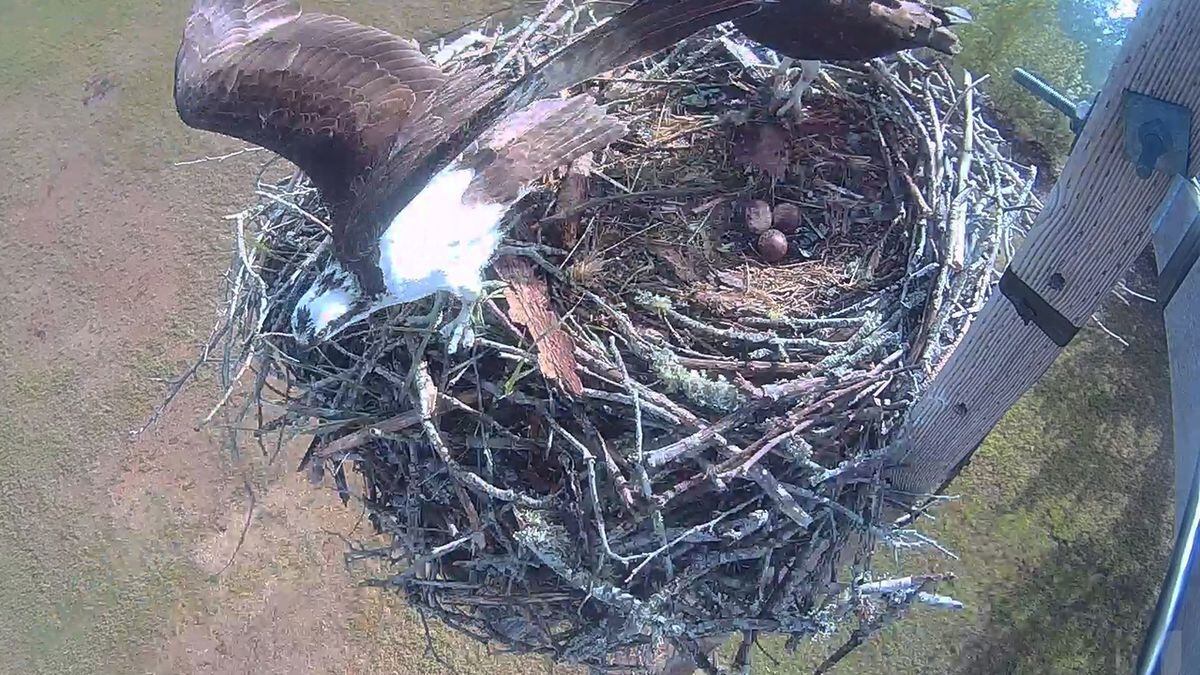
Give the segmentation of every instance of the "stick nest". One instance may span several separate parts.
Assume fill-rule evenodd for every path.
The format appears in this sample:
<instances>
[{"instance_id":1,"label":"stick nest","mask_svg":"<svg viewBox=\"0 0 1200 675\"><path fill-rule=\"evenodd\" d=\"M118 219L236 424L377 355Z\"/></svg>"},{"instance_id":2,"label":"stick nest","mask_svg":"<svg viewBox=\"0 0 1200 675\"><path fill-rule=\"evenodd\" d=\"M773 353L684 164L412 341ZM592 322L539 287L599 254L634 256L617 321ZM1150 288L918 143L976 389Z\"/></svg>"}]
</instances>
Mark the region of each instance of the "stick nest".
<instances>
[{"instance_id":1,"label":"stick nest","mask_svg":"<svg viewBox=\"0 0 1200 675\"><path fill-rule=\"evenodd\" d=\"M546 179L513 219L510 239L488 274L503 286L481 304L479 338L468 352L447 356L438 327L455 314L456 300L436 298L379 312L318 349L302 350L288 334L292 307L331 254L320 199L301 177L258 185L259 202L234 218L237 243L222 315L200 362L217 361L228 391L217 406L237 418L258 415L257 439L311 433L314 438L302 465L317 479L329 476L344 499L360 499L384 544L351 550L350 558L381 561L375 584L402 590L418 610L475 637L514 650L603 668L634 667L636 659L666 642L713 670L700 645L731 632L744 636L734 666L745 664L756 636L785 633L792 642L854 628L837 659L914 602L955 607L953 600L930 592L937 576L871 581L870 553L878 544L897 551L937 544L882 517L891 496L881 481L890 442L908 407L950 352L995 285L997 260L1037 210L1032 170L1006 158L1004 142L979 113L981 96L942 65L905 56L848 67L829 66L805 99L806 118L790 131L766 110L775 56L720 27L682 43L672 51L585 86L633 131L600 154ZM432 51L448 70L486 61L511 79L597 21L586 5L549 11L510 30L479 30ZM798 206L800 217L783 262L765 263L739 216L747 199Z\"/></svg>"}]
</instances>

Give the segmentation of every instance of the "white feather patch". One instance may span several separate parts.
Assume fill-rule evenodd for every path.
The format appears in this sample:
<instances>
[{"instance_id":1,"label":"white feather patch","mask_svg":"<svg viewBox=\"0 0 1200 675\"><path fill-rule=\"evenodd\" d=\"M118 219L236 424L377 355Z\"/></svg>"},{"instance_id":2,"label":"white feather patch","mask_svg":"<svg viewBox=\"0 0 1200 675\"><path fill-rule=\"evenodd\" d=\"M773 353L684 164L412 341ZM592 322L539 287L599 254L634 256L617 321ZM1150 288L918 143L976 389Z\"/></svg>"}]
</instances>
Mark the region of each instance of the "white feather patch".
<instances>
[{"instance_id":1,"label":"white feather patch","mask_svg":"<svg viewBox=\"0 0 1200 675\"><path fill-rule=\"evenodd\" d=\"M348 272L335 260L330 260L329 265L307 290L296 305L292 315L292 328L297 337L306 343L325 333L330 324L350 311L354 302L359 296L358 286L352 275Z\"/></svg>"},{"instance_id":2,"label":"white feather patch","mask_svg":"<svg viewBox=\"0 0 1200 675\"><path fill-rule=\"evenodd\" d=\"M413 301L443 290L457 293L479 291L484 270L502 239L500 227L504 215L512 203L466 203L464 195L474 175L472 170L460 168L456 162L437 174L418 195L392 221L380 241L380 264L392 303Z\"/></svg>"},{"instance_id":3,"label":"white feather patch","mask_svg":"<svg viewBox=\"0 0 1200 675\"><path fill-rule=\"evenodd\" d=\"M502 240L501 224L504 216L513 203L468 203L463 198L475 173L456 162L434 176L422 191L392 221L380 239L380 265L387 291L336 330L328 332L329 325L354 309L361 292L355 279L334 260L298 303L292 318L294 333L304 342L331 338L354 322L378 310L394 305L418 300L440 291L448 291L463 298L474 298L481 290L484 270Z\"/></svg>"}]
</instances>

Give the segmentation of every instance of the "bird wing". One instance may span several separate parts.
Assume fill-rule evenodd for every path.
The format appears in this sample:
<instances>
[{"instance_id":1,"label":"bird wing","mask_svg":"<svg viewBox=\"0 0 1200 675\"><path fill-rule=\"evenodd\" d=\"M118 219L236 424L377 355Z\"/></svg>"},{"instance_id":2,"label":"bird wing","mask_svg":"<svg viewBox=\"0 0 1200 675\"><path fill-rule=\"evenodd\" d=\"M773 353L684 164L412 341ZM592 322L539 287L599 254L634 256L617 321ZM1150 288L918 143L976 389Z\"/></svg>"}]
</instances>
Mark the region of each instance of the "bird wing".
<instances>
[{"instance_id":1,"label":"bird wing","mask_svg":"<svg viewBox=\"0 0 1200 675\"><path fill-rule=\"evenodd\" d=\"M480 112L490 106L501 106L506 102L500 96L507 84L484 65L456 73L415 105L409 114L409 123L402 125L392 142L386 157L354 187L354 197L343 216L332 220L334 254L343 266L355 273L364 289L371 293L383 290L378 264L379 238L396 214L425 188L429 179L454 155L446 157L445 148L458 146L456 139L472 137L480 132L474 121L487 125L493 118Z\"/></svg>"},{"instance_id":2,"label":"bird wing","mask_svg":"<svg viewBox=\"0 0 1200 675\"><path fill-rule=\"evenodd\" d=\"M475 172L464 198L468 201L482 203L509 203L518 200L531 183L556 168L570 163L580 156L605 147L624 136L629 129L621 122L607 113L587 95L579 95L566 99L544 99L506 117L482 134L463 156L462 164Z\"/></svg>"},{"instance_id":3,"label":"bird wing","mask_svg":"<svg viewBox=\"0 0 1200 675\"><path fill-rule=\"evenodd\" d=\"M388 161L369 175L352 206L355 211L340 224L334 224L335 254L346 267L353 270L369 289L382 283L377 271L378 239L392 217L421 192L430 176L441 170L496 123L550 94L659 51L707 27L753 13L772 0L637 0L608 21L555 54L514 83L505 85L488 69L471 69L454 76L410 114L414 122L402 128ZM557 111L556 119L568 113Z\"/></svg>"},{"instance_id":4,"label":"bird wing","mask_svg":"<svg viewBox=\"0 0 1200 675\"><path fill-rule=\"evenodd\" d=\"M960 51L959 40L948 26L970 21L970 14L958 8L944 8L916 0L784 0L764 7L760 12L735 21L735 25L750 38L792 58L815 60L862 60L889 55L905 49L928 47L952 55Z\"/></svg>"},{"instance_id":5,"label":"bird wing","mask_svg":"<svg viewBox=\"0 0 1200 675\"><path fill-rule=\"evenodd\" d=\"M566 88L581 81L652 55L712 26L750 16L779 2L797 2L802 0L637 0L605 23L590 31L555 54L530 73L525 86L517 90L518 98L532 87L551 92ZM520 105L525 105L531 99L521 98Z\"/></svg>"},{"instance_id":6,"label":"bird wing","mask_svg":"<svg viewBox=\"0 0 1200 675\"><path fill-rule=\"evenodd\" d=\"M380 237L394 219L427 186L429 177L442 168L440 149L467 137L472 138L454 164L475 174L462 198L475 203L509 205L520 199L533 181L591 151L602 148L626 134L627 128L586 96L539 100L515 112L504 115L482 130L472 129L470 120L492 118L478 113L487 106L505 106L506 100L494 96L503 87L486 67L458 74L427 99L413 115L422 122L402 129L390 159L368 177L343 219L334 221L334 254L345 268L353 272L368 295L386 288L379 263ZM455 227L456 223L429 223L428 227Z\"/></svg>"},{"instance_id":7,"label":"bird wing","mask_svg":"<svg viewBox=\"0 0 1200 675\"><path fill-rule=\"evenodd\" d=\"M886 2L876 1L881 10L875 15L886 33L890 33L900 42L909 41L912 47L929 47L941 52L952 55L957 54L961 49L958 38L948 27L971 22L972 16L964 9L956 7L943 7L926 2L911 0L891 0Z\"/></svg>"},{"instance_id":8,"label":"bird wing","mask_svg":"<svg viewBox=\"0 0 1200 675\"><path fill-rule=\"evenodd\" d=\"M269 149L293 162L310 177L329 203L348 198L351 189L391 149L394 137L416 107L447 80L444 74L421 53L415 42L335 16L301 11L295 0L196 0L186 25L176 61L175 100L180 117L189 126L236 137Z\"/></svg>"}]
</instances>

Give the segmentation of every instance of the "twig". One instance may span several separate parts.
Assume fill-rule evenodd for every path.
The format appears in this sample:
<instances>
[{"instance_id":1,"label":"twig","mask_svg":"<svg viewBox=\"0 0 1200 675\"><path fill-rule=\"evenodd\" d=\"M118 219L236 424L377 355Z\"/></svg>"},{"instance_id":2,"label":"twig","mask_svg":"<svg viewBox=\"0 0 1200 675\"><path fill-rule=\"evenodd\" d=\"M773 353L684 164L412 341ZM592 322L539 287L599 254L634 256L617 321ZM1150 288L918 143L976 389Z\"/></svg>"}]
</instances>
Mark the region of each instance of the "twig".
<instances>
[{"instance_id":1,"label":"twig","mask_svg":"<svg viewBox=\"0 0 1200 675\"><path fill-rule=\"evenodd\" d=\"M219 162L249 153L263 150L263 148L255 146L250 146L223 155L215 156L207 156L202 158L191 160L177 162L172 165L178 167L187 166L210 162Z\"/></svg>"}]
</instances>

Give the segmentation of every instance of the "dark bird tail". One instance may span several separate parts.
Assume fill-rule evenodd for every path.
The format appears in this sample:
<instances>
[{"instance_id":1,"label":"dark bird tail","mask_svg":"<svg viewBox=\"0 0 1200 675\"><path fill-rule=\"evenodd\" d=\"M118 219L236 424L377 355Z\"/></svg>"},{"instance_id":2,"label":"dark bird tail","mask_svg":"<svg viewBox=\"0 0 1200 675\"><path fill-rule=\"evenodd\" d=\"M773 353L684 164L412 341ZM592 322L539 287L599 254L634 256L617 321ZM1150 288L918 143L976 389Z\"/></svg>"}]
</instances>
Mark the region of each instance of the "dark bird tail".
<instances>
[{"instance_id":1,"label":"dark bird tail","mask_svg":"<svg viewBox=\"0 0 1200 675\"><path fill-rule=\"evenodd\" d=\"M624 66L662 50L702 30L721 23L749 16L773 0L637 0L636 2L578 40L560 50L524 77L510 102L520 108L548 92L556 92L608 71Z\"/></svg>"}]
</instances>

